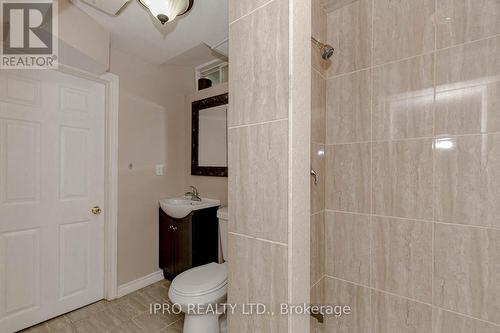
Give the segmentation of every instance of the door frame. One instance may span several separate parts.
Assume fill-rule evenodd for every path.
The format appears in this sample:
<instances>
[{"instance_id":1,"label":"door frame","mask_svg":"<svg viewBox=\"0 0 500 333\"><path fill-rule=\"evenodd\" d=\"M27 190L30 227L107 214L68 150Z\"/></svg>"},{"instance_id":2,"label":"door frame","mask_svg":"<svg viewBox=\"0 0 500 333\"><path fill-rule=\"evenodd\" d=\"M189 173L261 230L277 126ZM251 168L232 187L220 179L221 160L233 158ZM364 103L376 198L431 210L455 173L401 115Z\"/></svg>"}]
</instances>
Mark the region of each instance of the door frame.
<instances>
[{"instance_id":1,"label":"door frame","mask_svg":"<svg viewBox=\"0 0 500 333\"><path fill-rule=\"evenodd\" d=\"M105 198L104 207L104 298L108 300L116 299L117 295L117 235L118 213L118 124L119 102L119 76L108 72L101 75L91 73L69 66L59 64L57 71L70 75L104 84L105 88L105 141L104 180L105 180L104 189Z\"/></svg>"}]
</instances>

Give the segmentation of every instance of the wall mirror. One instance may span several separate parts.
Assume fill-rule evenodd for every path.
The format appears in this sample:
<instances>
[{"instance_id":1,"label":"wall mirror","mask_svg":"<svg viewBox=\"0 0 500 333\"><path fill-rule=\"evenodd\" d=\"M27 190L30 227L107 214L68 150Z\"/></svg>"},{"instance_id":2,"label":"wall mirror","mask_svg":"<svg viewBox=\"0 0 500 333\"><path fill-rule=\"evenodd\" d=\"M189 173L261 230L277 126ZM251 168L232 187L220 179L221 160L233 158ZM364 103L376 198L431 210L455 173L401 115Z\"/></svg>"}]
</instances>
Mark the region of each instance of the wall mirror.
<instances>
[{"instance_id":1,"label":"wall mirror","mask_svg":"<svg viewBox=\"0 0 500 333\"><path fill-rule=\"evenodd\" d=\"M192 140L191 175L227 177L227 114L228 94L224 94L192 102Z\"/></svg>"}]
</instances>

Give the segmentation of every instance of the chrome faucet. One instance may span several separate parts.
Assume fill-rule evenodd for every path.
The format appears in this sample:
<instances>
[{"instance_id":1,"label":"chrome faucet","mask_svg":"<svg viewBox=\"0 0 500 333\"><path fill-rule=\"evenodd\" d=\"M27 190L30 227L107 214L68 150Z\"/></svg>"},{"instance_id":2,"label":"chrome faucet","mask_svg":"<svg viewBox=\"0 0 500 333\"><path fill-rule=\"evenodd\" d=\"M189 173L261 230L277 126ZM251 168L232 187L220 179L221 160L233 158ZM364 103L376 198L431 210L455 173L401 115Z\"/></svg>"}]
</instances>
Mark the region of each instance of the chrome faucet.
<instances>
[{"instance_id":1,"label":"chrome faucet","mask_svg":"<svg viewBox=\"0 0 500 333\"><path fill-rule=\"evenodd\" d=\"M196 187L192 186L188 186L191 188L191 191L186 192L185 195L187 197L191 197L189 198L193 201L202 201L201 196L200 198L199 193Z\"/></svg>"}]
</instances>

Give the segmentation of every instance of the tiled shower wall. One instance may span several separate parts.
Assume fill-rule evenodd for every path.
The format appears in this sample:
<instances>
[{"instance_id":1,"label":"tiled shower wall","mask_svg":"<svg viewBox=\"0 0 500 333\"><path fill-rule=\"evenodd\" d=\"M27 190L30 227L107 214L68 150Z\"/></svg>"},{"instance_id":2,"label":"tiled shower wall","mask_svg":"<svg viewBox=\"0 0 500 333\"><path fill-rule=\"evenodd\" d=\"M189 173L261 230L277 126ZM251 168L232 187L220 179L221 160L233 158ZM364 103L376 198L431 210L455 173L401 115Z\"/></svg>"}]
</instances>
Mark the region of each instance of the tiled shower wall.
<instances>
[{"instance_id":1,"label":"tiled shower wall","mask_svg":"<svg viewBox=\"0 0 500 333\"><path fill-rule=\"evenodd\" d=\"M311 167L318 175L317 185L311 180L311 208L310 251L311 273L310 281L311 285L311 302L314 304L323 304L321 289L324 274L325 208L325 157L326 127L325 119L326 101L326 70L331 63L323 60L317 48L313 45L311 49L311 60L312 66L311 77ZM312 0L312 36L321 41L326 41L326 14L321 5L320 0ZM315 332L318 324L315 319L311 319L311 333Z\"/></svg>"},{"instance_id":2,"label":"tiled shower wall","mask_svg":"<svg viewBox=\"0 0 500 333\"><path fill-rule=\"evenodd\" d=\"M287 272L287 226L288 160L288 104L283 102L288 99L288 0L276 0L263 7L265 1L234 1L230 3L230 54L232 59L229 83L230 102L228 116L229 198L229 226L228 249L229 275L228 302L239 304L258 302L273 306L286 302L288 289ZM254 316L237 314L229 316L228 332L288 332L287 317ZM252 81L269 84L269 89L257 86L251 87ZM266 70L264 64L274 67L273 71Z\"/></svg>"},{"instance_id":3,"label":"tiled shower wall","mask_svg":"<svg viewBox=\"0 0 500 333\"><path fill-rule=\"evenodd\" d=\"M310 54L308 48L311 31L310 0L229 0L229 34L230 58L228 134L229 188L228 301L234 304L263 303L272 308L266 309L276 314L256 315L230 314L228 318L228 332L291 332L306 332L309 325L309 316L288 316L279 314L280 303L294 304L309 303L309 290L310 196L309 192L310 142Z\"/></svg>"},{"instance_id":4,"label":"tiled shower wall","mask_svg":"<svg viewBox=\"0 0 500 333\"><path fill-rule=\"evenodd\" d=\"M325 7L326 21L324 27L313 25L313 32L334 46L336 51L329 64L313 61L313 100L318 99L313 110L313 162L325 177L324 206L322 193L314 193L316 207L311 231L313 302L347 304L353 308L353 314L340 319L328 318L320 328L326 332L421 333L500 333L500 0L320 0ZM320 25L323 20L320 9L313 13L313 21ZM326 92L324 119L321 97L324 88ZM325 143L324 167L319 153Z\"/></svg>"}]
</instances>

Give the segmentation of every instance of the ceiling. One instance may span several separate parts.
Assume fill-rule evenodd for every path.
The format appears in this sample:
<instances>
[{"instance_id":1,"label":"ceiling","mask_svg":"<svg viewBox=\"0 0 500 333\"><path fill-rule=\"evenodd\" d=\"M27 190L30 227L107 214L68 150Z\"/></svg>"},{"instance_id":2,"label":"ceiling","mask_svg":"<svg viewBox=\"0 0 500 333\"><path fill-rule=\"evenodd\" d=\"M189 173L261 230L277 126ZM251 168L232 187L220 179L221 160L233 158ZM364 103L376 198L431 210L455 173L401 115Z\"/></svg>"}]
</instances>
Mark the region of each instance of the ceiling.
<instances>
[{"instance_id":1,"label":"ceiling","mask_svg":"<svg viewBox=\"0 0 500 333\"><path fill-rule=\"evenodd\" d=\"M110 31L113 46L152 63L159 64L167 63L182 66L196 66L206 63L219 57L217 53L211 52L206 45L215 46L228 38L228 15L227 0L195 0L192 10L186 14L163 26L144 9L138 2L134 0L116 17L110 16L77 0L72 0L73 3L88 14L103 26ZM227 54L227 42L217 48L222 53Z\"/></svg>"}]
</instances>

